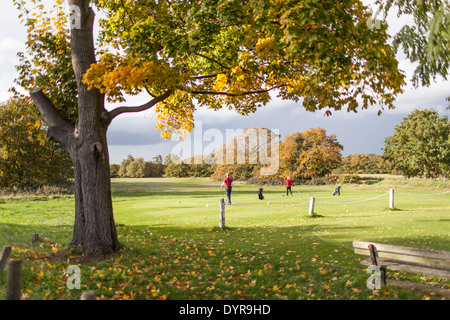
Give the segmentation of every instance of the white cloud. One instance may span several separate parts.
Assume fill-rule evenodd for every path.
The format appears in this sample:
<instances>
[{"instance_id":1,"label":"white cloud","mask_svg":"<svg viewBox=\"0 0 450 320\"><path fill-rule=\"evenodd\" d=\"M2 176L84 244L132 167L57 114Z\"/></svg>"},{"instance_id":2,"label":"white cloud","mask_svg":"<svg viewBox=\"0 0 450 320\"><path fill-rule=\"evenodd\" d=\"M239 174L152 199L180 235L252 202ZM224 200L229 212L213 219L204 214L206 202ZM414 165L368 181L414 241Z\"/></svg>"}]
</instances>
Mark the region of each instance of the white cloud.
<instances>
[{"instance_id":1,"label":"white cloud","mask_svg":"<svg viewBox=\"0 0 450 320\"><path fill-rule=\"evenodd\" d=\"M9 51L14 50L12 51L17 51L23 48L24 46L24 44L16 39L8 37L9 38L4 38L0 39L0 50L3 51Z\"/></svg>"},{"instance_id":2,"label":"white cloud","mask_svg":"<svg viewBox=\"0 0 450 320\"><path fill-rule=\"evenodd\" d=\"M6 38L0 38L0 68L1 72L0 79L0 101L6 100L12 95L8 91L9 88L13 86L13 81L16 75L15 65L17 65L18 61L16 53L23 50L24 46L21 42L13 38L8 37Z\"/></svg>"}]
</instances>

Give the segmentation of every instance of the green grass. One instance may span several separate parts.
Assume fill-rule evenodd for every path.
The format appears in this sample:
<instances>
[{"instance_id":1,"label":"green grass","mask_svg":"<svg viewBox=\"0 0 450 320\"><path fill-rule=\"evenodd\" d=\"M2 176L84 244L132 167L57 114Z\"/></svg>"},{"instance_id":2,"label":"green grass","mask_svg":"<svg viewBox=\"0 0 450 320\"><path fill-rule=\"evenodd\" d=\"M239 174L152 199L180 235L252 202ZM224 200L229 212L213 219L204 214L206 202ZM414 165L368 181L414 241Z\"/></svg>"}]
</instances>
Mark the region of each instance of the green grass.
<instances>
[{"instance_id":1,"label":"green grass","mask_svg":"<svg viewBox=\"0 0 450 320\"><path fill-rule=\"evenodd\" d=\"M122 250L117 254L98 261L82 261L79 252L65 250L71 238L74 210L73 196L0 198L0 246L13 245L12 257L24 260L23 289L24 299L78 299L83 290L95 290L101 299L362 299L440 299L430 294L422 292L416 293L388 285L381 290L371 291L365 286L368 275L359 260L366 258L353 253L351 242L356 239L416 247L450 251L449 233L450 194L428 195L449 190L446 182L410 181L391 179L368 185L343 185L340 196L331 196L335 186L298 186L293 189L294 197L284 197L284 186L264 186L265 201L257 198L257 186L237 182L233 190L232 198L234 206L225 206L226 229L219 229L219 199L224 197L219 183L208 179L112 179L114 211ZM448 287L448 282L442 279L389 271L387 276L419 282L433 283ZM68 290L66 271L69 265L78 265L81 269L81 289ZM395 210L388 209L388 189L395 188ZM310 196L316 197L315 216L308 216L308 204ZM0 279L0 299L4 299L5 273ZM39 233L42 241L38 243L31 243L31 233ZM414 193L423 195L408 195L400 192Z\"/></svg>"}]
</instances>

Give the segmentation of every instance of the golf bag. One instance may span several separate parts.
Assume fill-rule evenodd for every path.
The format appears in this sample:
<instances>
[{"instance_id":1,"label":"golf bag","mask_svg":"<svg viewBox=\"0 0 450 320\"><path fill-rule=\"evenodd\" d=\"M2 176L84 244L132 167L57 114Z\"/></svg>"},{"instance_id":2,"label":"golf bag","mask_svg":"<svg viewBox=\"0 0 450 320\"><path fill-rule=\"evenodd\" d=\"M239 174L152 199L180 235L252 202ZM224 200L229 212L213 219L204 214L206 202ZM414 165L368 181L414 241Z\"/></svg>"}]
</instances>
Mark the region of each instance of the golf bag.
<instances>
[{"instance_id":1,"label":"golf bag","mask_svg":"<svg viewBox=\"0 0 450 320\"><path fill-rule=\"evenodd\" d=\"M264 200L264 197L262 193L263 192L263 188L262 187L258 189L258 197L260 200Z\"/></svg>"},{"instance_id":2,"label":"golf bag","mask_svg":"<svg viewBox=\"0 0 450 320\"><path fill-rule=\"evenodd\" d=\"M340 195L340 190L341 186L339 185L335 190L333 193L333 195L337 195L335 194Z\"/></svg>"}]
</instances>

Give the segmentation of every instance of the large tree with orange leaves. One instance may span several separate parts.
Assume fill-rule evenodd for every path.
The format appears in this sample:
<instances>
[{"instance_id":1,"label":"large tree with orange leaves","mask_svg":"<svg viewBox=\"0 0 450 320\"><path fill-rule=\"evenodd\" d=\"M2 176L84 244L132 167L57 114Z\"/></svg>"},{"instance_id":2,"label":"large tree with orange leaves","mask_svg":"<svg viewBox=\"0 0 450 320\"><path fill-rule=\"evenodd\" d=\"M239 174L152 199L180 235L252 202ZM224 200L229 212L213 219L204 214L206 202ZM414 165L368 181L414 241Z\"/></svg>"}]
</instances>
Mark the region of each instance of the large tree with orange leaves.
<instances>
[{"instance_id":1,"label":"large tree with orange leaves","mask_svg":"<svg viewBox=\"0 0 450 320\"><path fill-rule=\"evenodd\" d=\"M230 108L245 116L271 101L272 93L282 99L300 101L308 111L324 110L328 115L333 110L345 109L353 111L375 105L381 108L392 108L395 97L401 92L404 79L388 41L385 24L373 30L369 28L370 11L358 0L311 0L299 1L253 0L166 1L144 0L67 0L71 14L68 22L62 10L63 0L56 1L52 11L45 11L38 0L13 0L23 10L28 7L24 21L28 28L27 52L21 56L19 84L28 90L48 127L48 133L68 150L73 161L75 180L75 221L72 245L82 245L87 253L111 253L119 249L111 201L108 146L105 134L112 120L122 114L155 108L163 137L169 137L174 130L192 130L194 111L199 108L221 109ZM126 95L148 93L148 102L142 105L107 108L107 102L125 102ZM102 12L98 34L94 34L95 11Z\"/></svg>"},{"instance_id":2,"label":"large tree with orange leaves","mask_svg":"<svg viewBox=\"0 0 450 320\"><path fill-rule=\"evenodd\" d=\"M310 178L321 177L329 173L340 165L341 161L341 151L343 147L337 140L335 134L327 135L323 128L313 128L301 133L296 133L286 136L280 147L280 166L279 175L284 177L288 176L292 178Z\"/></svg>"}]
</instances>

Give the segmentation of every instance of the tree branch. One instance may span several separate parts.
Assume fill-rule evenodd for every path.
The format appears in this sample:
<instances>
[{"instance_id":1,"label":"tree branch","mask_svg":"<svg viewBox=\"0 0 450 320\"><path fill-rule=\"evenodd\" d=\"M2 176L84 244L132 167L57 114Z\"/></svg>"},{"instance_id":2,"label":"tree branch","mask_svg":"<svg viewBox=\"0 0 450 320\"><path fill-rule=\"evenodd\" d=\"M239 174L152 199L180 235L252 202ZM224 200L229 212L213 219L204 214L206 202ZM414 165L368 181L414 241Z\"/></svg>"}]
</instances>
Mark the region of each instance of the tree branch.
<instances>
[{"instance_id":1,"label":"tree branch","mask_svg":"<svg viewBox=\"0 0 450 320\"><path fill-rule=\"evenodd\" d=\"M67 149L70 135L73 134L75 127L71 122L61 117L56 108L48 97L44 93L41 89L36 89L32 91L31 90L30 95L35 105L38 109L41 115L42 119L48 126L48 135L56 140L60 143Z\"/></svg>"},{"instance_id":2,"label":"tree branch","mask_svg":"<svg viewBox=\"0 0 450 320\"><path fill-rule=\"evenodd\" d=\"M200 80L213 78L217 77L218 74L210 74L212 75L196 76L192 77L192 79L196 80Z\"/></svg>"},{"instance_id":3,"label":"tree branch","mask_svg":"<svg viewBox=\"0 0 450 320\"><path fill-rule=\"evenodd\" d=\"M217 91L189 91L189 93L196 94L200 94L219 95L223 95L227 96L236 97L254 94L257 94L266 93L279 88L287 86L288 85L279 85L267 89L251 91L247 91L240 93L233 93Z\"/></svg>"},{"instance_id":4,"label":"tree branch","mask_svg":"<svg viewBox=\"0 0 450 320\"><path fill-rule=\"evenodd\" d=\"M220 62L217 60L206 56L200 53L194 53L197 55L205 59L215 63L221 67L225 69L230 69L229 67L224 65Z\"/></svg>"},{"instance_id":5,"label":"tree branch","mask_svg":"<svg viewBox=\"0 0 450 320\"><path fill-rule=\"evenodd\" d=\"M170 96L173 92L172 90L168 90L163 94L140 106L136 106L128 107L124 106L120 107L114 109L109 112L110 121L116 117L117 116L123 113L130 113L143 111L151 108L158 103L163 101Z\"/></svg>"}]
</instances>

